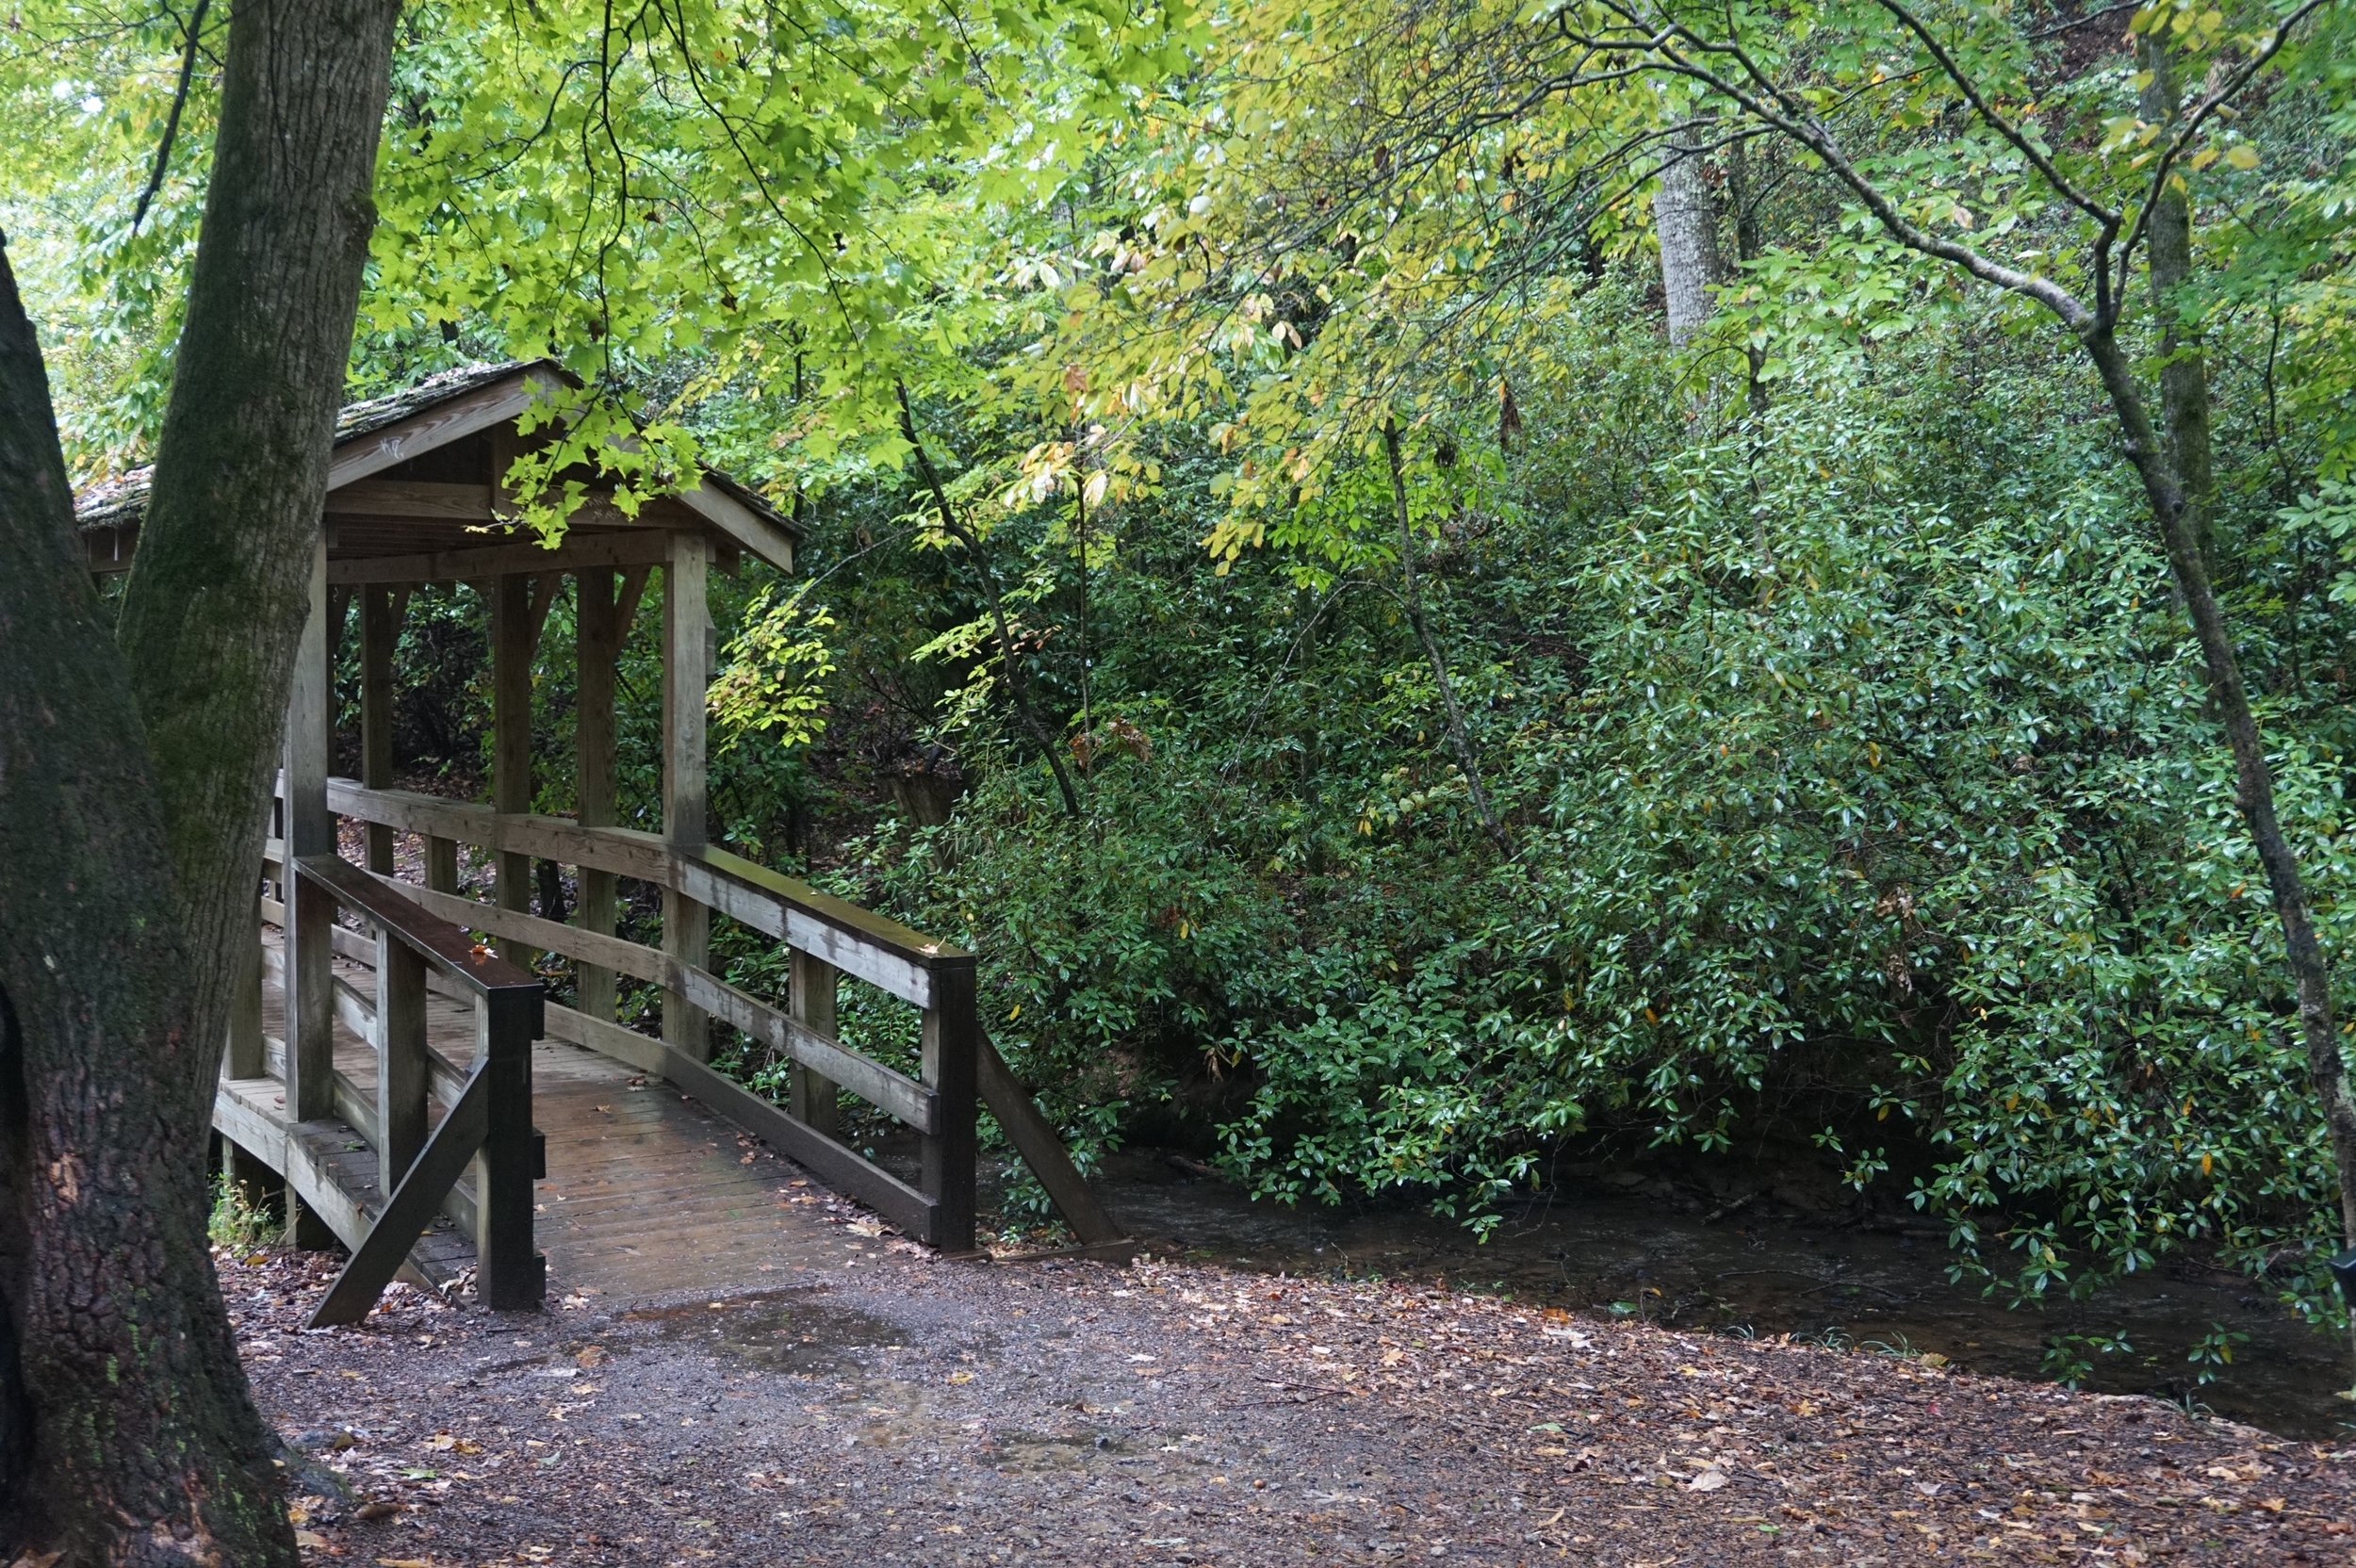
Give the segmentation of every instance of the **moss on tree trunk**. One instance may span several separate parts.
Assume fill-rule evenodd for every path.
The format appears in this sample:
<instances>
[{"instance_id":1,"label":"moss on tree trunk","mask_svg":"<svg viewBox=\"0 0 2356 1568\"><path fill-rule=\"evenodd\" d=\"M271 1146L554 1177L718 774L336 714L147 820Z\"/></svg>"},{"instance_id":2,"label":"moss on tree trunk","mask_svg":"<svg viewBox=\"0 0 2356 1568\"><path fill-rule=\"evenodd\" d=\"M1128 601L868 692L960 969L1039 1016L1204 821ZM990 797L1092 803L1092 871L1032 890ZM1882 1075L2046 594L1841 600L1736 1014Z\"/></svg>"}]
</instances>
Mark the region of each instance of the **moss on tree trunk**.
<instances>
[{"instance_id":1,"label":"moss on tree trunk","mask_svg":"<svg viewBox=\"0 0 2356 1568\"><path fill-rule=\"evenodd\" d=\"M274 763L373 211L369 197L397 7L386 0L257 0L233 16L209 196L139 556L114 638L107 636L75 529L38 345L0 252L0 1487L7 1543L64 1550L68 1563L291 1565L297 1560L263 1424L239 1366L205 1236L208 1115L239 947L248 942L268 782Z\"/></svg>"}]
</instances>

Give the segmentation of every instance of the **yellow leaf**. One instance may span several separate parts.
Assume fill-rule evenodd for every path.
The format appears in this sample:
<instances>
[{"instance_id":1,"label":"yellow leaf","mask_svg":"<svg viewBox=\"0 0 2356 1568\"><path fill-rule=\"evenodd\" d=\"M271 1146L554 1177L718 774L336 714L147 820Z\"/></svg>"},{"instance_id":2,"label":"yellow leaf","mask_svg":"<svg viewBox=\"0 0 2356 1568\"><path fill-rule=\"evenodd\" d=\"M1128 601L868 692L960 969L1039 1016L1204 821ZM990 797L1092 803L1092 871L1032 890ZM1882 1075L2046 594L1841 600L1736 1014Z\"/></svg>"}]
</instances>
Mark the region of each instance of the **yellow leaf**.
<instances>
[{"instance_id":1,"label":"yellow leaf","mask_svg":"<svg viewBox=\"0 0 2356 1568\"><path fill-rule=\"evenodd\" d=\"M2201 1157L2201 1172L2204 1177L2211 1175L2214 1168L2214 1161L2212 1153L2204 1152Z\"/></svg>"},{"instance_id":2,"label":"yellow leaf","mask_svg":"<svg viewBox=\"0 0 2356 1568\"><path fill-rule=\"evenodd\" d=\"M2255 169L2259 165L2260 155L2255 147L2247 143L2237 143L2224 153L2224 160L2234 169L2245 171Z\"/></svg>"}]
</instances>

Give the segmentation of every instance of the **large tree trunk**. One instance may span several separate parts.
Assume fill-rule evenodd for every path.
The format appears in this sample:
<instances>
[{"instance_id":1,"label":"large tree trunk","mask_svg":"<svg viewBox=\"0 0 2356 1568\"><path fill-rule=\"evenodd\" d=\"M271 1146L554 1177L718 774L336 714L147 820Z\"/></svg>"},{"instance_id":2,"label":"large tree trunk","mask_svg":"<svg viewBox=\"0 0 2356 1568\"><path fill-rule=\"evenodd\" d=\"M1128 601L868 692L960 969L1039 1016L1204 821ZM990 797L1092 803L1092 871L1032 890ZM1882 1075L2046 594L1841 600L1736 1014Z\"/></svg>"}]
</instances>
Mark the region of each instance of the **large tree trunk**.
<instances>
[{"instance_id":1,"label":"large tree trunk","mask_svg":"<svg viewBox=\"0 0 2356 1568\"><path fill-rule=\"evenodd\" d=\"M239 947L249 942L265 797L281 726L373 209L368 196L388 81L394 0L251 0L233 15L213 174L148 515L114 644L107 640L79 549L36 343L9 279L0 317L0 1462L15 1462L8 1540L64 1550L69 1563L293 1565L296 1552L205 1243L206 1126ZM12 1339L22 1376L4 1365Z\"/></svg>"},{"instance_id":2,"label":"large tree trunk","mask_svg":"<svg viewBox=\"0 0 2356 1568\"><path fill-rule=\"evenodd\" d=\"M188 974L157 792L125 670L106 629L80 547L38 350L0 252L0 1294L21 1361L20 1403L0 1418L24 1440L10 1447L0 1543L63 1549L74 1563L288 1563L296 1560L261 1426L238 1368L205 1240L205 1115L185 1087L217 1068L220 1039L191 1033Z\"/></svg>"},{"instance_id":3,"label":"large tree trunk","mask_svg":"<svg viewBox=\"0 0 2356 1568\"><path fill-rule=\"evenodd\" d=\"M1710 120L1698 118L1685 121L1664 144L1654 204L1655 224L1666 305L1668 336L1672 347L1683 347L1702 329L1712 311L1710 288L1725 280L1726 270L1718 243L1719 209L1709 175Z\"/></svg>"}]
</instances>

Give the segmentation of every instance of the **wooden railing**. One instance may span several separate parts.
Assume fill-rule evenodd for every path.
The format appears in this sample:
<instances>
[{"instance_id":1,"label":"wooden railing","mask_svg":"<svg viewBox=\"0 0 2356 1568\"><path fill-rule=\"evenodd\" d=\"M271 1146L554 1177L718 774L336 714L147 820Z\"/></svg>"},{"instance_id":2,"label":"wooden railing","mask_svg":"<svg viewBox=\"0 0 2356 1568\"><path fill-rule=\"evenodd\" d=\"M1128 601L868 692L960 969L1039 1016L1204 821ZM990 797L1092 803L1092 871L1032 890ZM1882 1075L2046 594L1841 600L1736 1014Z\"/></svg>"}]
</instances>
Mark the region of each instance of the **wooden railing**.
<instances>
[{"instance_id":1,"label":"wooden railing","mask_svg":"<svg viewBox=\"0 0 2356 1568\"><path fill-rule=\"evenodd\" d=\"M455 802L331 777L327 785L329 811L423 841L426 888L346 868L468 931L573 958L584 976L623 973L663 989L668 1011L723 1021L792 1063L790 1103L780 1106L712 1069L704 1031L659 1041L588 1012L548 1004L546 1032L661 1076L910 1234L950 1254L973 1249L976 1102L988 1103L1086 1248L1114 1250L1124 1244L1120 1230L1091 1194L1056 1136L978 1026L973 956L805 884L713 847L678 847L652 834ZM460 843L498 856L539 858L649 883L666 894L666 926L683 911L699 923L714 912L783 942L790 952L790 999L783 1009L729 983L665 943L663 950L526 913L509 897L495 904L461 896L455 874ZM834 1030L837 979L847 973L917 1008L922 1015L921 1076L914 1078L842 1045ZM867 1159L838 1137L838 1089L851 1092L913 1130L920 1143L920 1175L913 1185Z\"/></svg>"},{"instance_id":2,"label":"wooden railing","mask_svg":"<svg viewBox=\"0 0 2356 1568\"><path fill-rule=\"evenodd\" d=\"M273 1065L256 1032L242 1043L235 1030L216 1117L237 1141L267 1157L274 1131L278 1167L352 1250L348 1264L311 1319L314 1327L359 1321L365 1316L438 1214L450 1211L473 1233L478 1296L494 1309L529 1310L542 1305L546 1262L534 1248L532 1184L544 1159L532 1115L532 1042L544 1032L544 988L539 979L477 944L465 929L420 907L413 891L332 856L299 857L289 868L274 841L266 871L281 893L262 906L286 930L279 971L286 980L287 1034L274 1063L287 1091L286 1122L271 1129L233 1084ZM381 1206L355 1198L349 1185L307 1168L305 1100L303 1074L328 1073L334 1111L372 1148ZM456 1070L430 1048L426 1024L429 989L472 1005L474 1054L469 1066ZM301 1021L332 1016L374 1050L377 1072L372 1093L334 1067L324 1030L303 1031ZM334 973L326 955L335 950L373 967L374 994L368 997ZM336 923L338 911L357 922L357 931ZM458 1185L471 1165L471 1195Z\"/></svg>"}]
</instances>

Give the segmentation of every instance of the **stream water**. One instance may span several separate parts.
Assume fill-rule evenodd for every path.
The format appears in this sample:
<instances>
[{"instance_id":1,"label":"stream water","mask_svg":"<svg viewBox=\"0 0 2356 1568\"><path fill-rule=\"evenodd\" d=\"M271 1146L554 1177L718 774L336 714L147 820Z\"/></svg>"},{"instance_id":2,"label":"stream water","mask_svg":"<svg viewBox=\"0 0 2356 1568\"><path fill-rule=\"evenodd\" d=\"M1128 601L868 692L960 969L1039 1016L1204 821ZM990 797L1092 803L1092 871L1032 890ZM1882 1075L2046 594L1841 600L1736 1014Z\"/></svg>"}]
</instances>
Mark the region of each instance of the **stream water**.
<instances>
[{"instance_id":1,"label":"stream water","mask_svg":"<svg viewBox=\"0 0 2356 1568\"><path fill-rule=\"evenodd\" d=\"M1817 1338L1864 1352L1939 1353L1962 1369L2030 1380L2051 1378L2047 1348L2064 1333L2117 1335L2133 1348L2091 1357L2086 1388L2198 1401L2217 1414L2299 1438L2356 1438L2356 1406L2337 1394L2352 1381L2347 1344L2292 1319L2263 1283L2186 1262L2107 1291L2094 1302L2017 1310L1946 1278L1948 1253L1938 1234L1880 1233L1765 1198L1712 1211L1687 1187L1644 1172L1599 1172L1563 1184L1566 1194L1511 1213L1484 1244L1463 1227L1406 1206L1366 1204L1296 1209L1259 1200L1156 1150L1129 1150L1107 1160L1098 1184L1113 1212L1154 1255L1274 1273L1433 1280L1586 1314L1635 1316L1687 1330ZM2217 1329L2248 1336L2204 1385L2187 1353Z\"/></svg>"}]
</instances>

